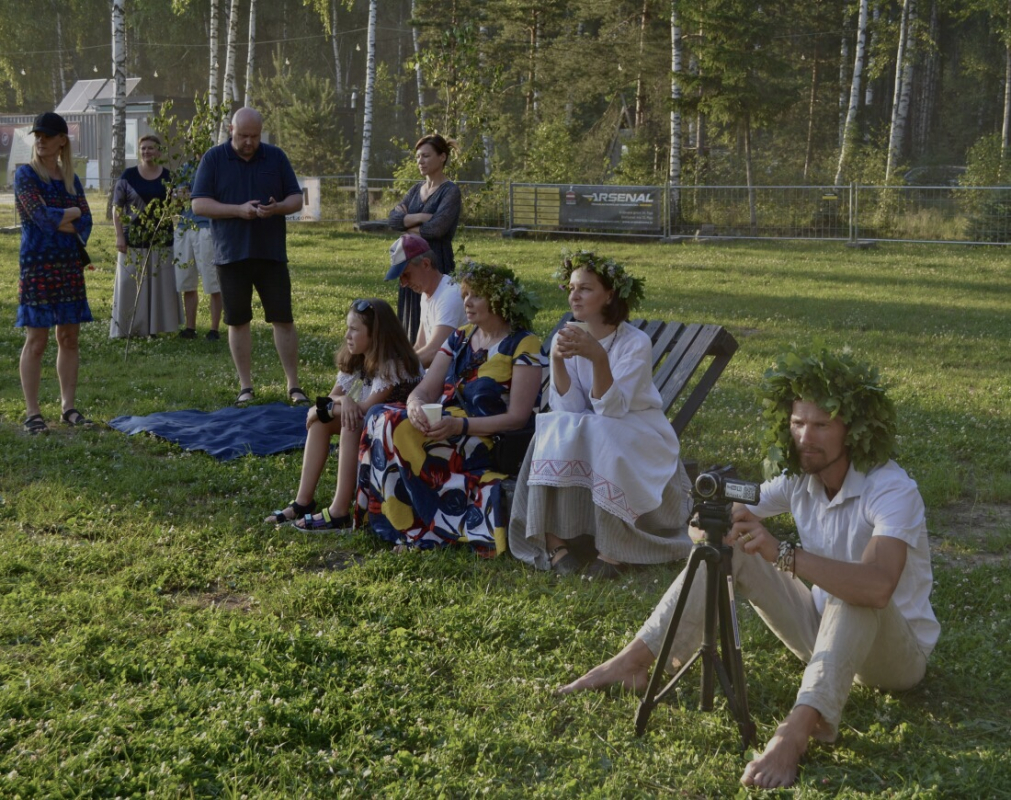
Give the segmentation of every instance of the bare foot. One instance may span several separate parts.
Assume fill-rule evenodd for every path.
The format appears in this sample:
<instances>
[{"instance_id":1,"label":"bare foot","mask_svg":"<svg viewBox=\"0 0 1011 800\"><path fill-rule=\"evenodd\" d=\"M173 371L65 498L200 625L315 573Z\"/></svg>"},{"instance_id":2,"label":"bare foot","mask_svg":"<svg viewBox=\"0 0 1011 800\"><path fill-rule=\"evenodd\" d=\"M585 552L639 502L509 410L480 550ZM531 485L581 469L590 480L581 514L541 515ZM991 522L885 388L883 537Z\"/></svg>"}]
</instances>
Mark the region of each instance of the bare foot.
<instances>
[{"instance_id":1,"label":"bare foot","mask_svg":"<svg viewBox=\"0 0 1011 800\"><path fill-rule=\"evenodd\" d=\"M791 786L796 781L800 759L806 751L810 736L818 727L822 717L813 707L800 705L794 708L788 716L779 726L762 754L748 764L741 778L741 784L769 789Z\"/></svg>"},{"instance_id":2,"label":"bare foot","mask_svg":"<svg viewBox=\"0 0 1011 800\"><path fill-rule=\"evenodd\" d=\"M649 670L655 658L642 639L636 638L612 658L592 669L575 681L558 689L555 694L567 694L579 691L605 688L619 683L627 690L635 692L644 691L649 681Z\"/></svg>"}]
</instances>

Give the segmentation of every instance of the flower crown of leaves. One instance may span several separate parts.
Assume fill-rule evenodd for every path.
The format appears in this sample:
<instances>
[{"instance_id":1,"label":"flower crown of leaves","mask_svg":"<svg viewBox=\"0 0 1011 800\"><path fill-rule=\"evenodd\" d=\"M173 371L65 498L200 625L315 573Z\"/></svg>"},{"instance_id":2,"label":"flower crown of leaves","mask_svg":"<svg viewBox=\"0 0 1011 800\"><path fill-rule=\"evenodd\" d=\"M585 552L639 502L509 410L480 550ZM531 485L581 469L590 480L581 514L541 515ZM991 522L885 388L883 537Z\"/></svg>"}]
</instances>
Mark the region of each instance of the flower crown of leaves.
<instances>
[{"instance_id":1,"label":"flower crown of leaves","mask_svg":"<svg viewBox=\"0 0 1011 800\"><path fill-rule=\"evenodd\" d=\"M519 279L511 269L503 266L480 263L469 259L457 268L455 279L458 285L467 284L474 294L487 300L491 311L503 317L514 330L524 329L529 330L533 319L540 307L539 299L521 284Z\"/></svg>"},{"instance_id":2,"label":"flower crown of leaves","mask_svg":"<svg viewBox=\"0 0 1011 800\"><path fill-rule=\"evenodd\" d=\"M832 353L817 339L809 348L793 347L778 357L775 364L765 372L763 382L763 418L767 425L762 446L766 453L763 465L767 479L784 471L796 475L801 474L800 462L790 428L790 418L795 400L811 402L845 424L847 429L845 443L851 463L859 471L864 472L894 456L897 418L896 411L876 368L857 361L847 348L839 353Z\"/></svg>"},{"instance_id":3,"label":"flower crown of leaves","mask_svg":"<svg viewBox=\"0 0 1011 800\"><path fill-rule=\"evenodd\" d=\"M617 296L626 301L631 311L639 307L645 295L645 280L634 276L627 272L624 266L612 259L599 256L588 250L573 251L562 250L562 263L554 277L561 281L559 288L568 292L572 272L580 268L596 274L605 284L609 284Z\"/></svg>"}]
</instances>

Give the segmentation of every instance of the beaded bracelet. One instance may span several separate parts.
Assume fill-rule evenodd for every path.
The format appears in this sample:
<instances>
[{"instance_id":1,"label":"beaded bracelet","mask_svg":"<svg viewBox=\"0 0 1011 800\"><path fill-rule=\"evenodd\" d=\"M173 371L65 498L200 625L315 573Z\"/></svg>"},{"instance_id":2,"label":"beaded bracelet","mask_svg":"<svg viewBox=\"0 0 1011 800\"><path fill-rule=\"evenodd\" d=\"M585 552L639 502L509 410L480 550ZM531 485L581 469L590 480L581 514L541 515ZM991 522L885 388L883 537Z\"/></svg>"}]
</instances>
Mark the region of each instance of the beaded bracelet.
<instances>
[{"instance_id":1,"label":"beaded bracelet","mask_svg":"<svg viewBox=\"0 0 1011 800\"><path fill-rule=\"evenodd\" d=\"M778 570L791 573L791 577L795 577L796 573L795 556L796 558L796 549L800 546L790 542L784 541L779 544L777 559L775 565Z\"/></svg>"}]
</instances>

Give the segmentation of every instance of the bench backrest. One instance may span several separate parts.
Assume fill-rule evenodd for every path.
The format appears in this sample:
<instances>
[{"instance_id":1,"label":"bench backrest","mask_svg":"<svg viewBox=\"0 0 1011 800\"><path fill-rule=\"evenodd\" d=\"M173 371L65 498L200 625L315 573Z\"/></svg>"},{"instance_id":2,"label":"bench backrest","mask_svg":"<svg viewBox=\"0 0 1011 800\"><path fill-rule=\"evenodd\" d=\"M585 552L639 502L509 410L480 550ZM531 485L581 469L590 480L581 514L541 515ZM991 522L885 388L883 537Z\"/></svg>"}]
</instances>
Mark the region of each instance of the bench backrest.
<instances>
[{"instance_id":1,"label":"bench backrest","mask_svg":"<svg viewBox=\"0 0 1011 800\"><path fill-rule=\"evenodd\" d=\"M704 400L738 348L737 340L721 325L688 323L638 319L629 320L629 324L647 333L653 342L652 361L654 380L663 400L663 410L666 415L691 382L693 377L707 359L711 359L674 416L672 424L679 437ZM551 343L556 332L574 317L567 312L544 341L544 353L550 352ZM548 393L549 370L546 366L542 383L542 410L546 410Z\"/></svg>"}]
</instances>

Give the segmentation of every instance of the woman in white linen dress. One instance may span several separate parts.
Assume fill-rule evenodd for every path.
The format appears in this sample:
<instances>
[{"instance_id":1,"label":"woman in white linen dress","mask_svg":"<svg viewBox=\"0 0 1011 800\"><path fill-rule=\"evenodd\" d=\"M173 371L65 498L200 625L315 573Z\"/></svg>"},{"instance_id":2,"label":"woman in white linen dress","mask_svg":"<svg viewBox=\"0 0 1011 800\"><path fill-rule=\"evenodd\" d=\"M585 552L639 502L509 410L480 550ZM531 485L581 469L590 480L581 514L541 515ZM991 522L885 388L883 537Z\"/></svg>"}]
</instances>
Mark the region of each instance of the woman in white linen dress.
<instances>
[{"instance_id":1,"label":"woman in white linen dress","mask_svg":"<svg viewBox=\"0 0 1011 800\"><path fill-rule=\"evenodd\" d=\"M570 575L581 567L573 540L592 537L597 555L586 574L602 579L619 577L632 564L662 563L685 557L692 546L686 528L691 504L689 482L679 458L679 440L661 408L662 399L652 380L650 337L627 323L629 313L642 299L644 283L615 262L583 251L565 255L559 275L568 289L571 312L584 326L570 324L557 332L550 352L550 412L537 415L536 433L519 474L509 533L509 548L516 557L538 568Z\"/></svg>"}]
</instances>

